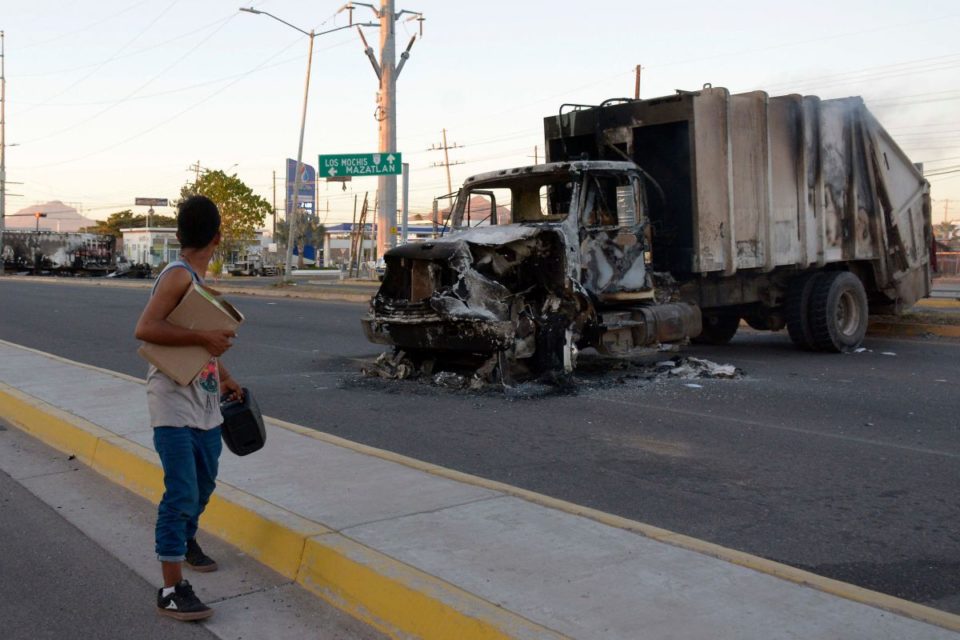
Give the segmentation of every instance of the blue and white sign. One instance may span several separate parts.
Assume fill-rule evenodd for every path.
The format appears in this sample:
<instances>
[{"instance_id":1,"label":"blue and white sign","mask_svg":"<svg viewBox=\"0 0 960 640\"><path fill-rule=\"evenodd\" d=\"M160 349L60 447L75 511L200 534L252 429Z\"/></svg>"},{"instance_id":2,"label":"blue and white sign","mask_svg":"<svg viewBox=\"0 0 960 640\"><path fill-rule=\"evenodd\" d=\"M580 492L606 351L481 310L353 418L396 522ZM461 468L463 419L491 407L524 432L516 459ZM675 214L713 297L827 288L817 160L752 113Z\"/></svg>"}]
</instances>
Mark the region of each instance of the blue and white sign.
<instances>
[{"instance_id":1,"label":"blue and white sign","mask_svg":"<svg viewBox=\"0 0 960 640\"><path fill-rule=\"evenodd\" d=\"M301 168L299 196L297 200L301 208L312 214L316 199L316 170L306 163L302 163ZM295 184L297 160L287 158L286 163L286 213L290 214L294 200L293 192Z\"/></svg>"}]
</instances>

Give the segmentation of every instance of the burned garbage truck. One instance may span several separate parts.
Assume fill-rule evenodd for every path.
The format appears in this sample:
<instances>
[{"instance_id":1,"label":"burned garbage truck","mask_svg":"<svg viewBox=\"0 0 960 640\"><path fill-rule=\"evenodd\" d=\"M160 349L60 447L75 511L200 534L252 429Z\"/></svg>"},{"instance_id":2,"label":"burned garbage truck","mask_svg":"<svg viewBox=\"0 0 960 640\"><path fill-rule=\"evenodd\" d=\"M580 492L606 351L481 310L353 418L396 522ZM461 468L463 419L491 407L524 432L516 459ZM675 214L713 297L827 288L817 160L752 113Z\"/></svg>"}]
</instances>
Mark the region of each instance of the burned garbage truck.
<instances>
[{"instance_id":1,"label":"burned garbage truck","mask_svg":"<svg viewBox=\"0 0 960 640\"><path fill-rule=\"evenodd\" d=\"M928 183L858 97L830 100L798 95L771 97L762 92L735 94L711 87L651 100L611 100L598 106L566 105L544 121L548 163L490 172L469 178L461 188L442 238L400 246L385 253L386 273L363 324L370 341L394 346L414 358L470 354L499 363L501 373L572 370L577 350L592 347L605 354L625 354L638 347L690 339L717 344L731 340L743 320L755 329L777 331L786 327L794 344L805 349L842 352L856 348L863 340L870 312L896 313L929 294L932 235Z\"/></svg>"}]
</instances>

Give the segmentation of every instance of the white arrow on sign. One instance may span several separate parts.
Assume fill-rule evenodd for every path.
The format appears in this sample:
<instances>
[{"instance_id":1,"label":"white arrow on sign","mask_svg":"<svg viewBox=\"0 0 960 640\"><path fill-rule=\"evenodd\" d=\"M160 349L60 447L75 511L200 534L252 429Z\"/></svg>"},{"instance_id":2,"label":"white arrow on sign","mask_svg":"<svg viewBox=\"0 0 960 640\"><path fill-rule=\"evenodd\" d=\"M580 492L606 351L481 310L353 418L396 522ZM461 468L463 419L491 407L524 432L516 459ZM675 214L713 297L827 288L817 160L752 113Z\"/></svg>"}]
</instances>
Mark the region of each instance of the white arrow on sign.
<instances>
[{"instance_id":1,"label":"white arrow on sign","mask_svg":"<svg viewBox=\"0 0 960 640\"><path fill-rule=\"evenodd\" d=\"M336 168L330 168L328 171L328 172L330 176L335 176L339 173L338 172Z\"/></svg>"},{"instance_id":2,"label":"white arrow on sign","mask_svg":"<svg viewBox=\"0 0 960 640\"><path fill-rule=\"evenodd\" d=\"M388 163L393 164L395 160L395 156L393 154L389 154L387 158Z\"/></svg>"}]
</instances>

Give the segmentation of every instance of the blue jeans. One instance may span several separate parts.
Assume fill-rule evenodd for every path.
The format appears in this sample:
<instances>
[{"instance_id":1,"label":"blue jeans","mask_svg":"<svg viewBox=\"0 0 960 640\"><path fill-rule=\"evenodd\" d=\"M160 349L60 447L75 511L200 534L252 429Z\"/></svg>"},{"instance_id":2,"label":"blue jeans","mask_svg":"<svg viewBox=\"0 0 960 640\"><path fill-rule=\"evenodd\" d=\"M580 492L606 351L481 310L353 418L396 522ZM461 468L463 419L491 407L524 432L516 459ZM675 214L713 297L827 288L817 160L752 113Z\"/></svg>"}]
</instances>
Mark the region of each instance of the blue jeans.
<instances>
[{"instance_id":1,"label":"blue jeans","mask_svg":"<svg viewBox=\"0 0 960 640\"><path fill-rule=\"evenodd\" d=\"M160 561L179 562L185 559L187 540L192 539L196 536L199 518L215 488L219 457L222 450L221 431L220 427L204 430L187 427L156 427L153 434L154 446L160 457L164 473L165 492L159 505L156 526L156 553Z\"/></svg>"}]
</instances>

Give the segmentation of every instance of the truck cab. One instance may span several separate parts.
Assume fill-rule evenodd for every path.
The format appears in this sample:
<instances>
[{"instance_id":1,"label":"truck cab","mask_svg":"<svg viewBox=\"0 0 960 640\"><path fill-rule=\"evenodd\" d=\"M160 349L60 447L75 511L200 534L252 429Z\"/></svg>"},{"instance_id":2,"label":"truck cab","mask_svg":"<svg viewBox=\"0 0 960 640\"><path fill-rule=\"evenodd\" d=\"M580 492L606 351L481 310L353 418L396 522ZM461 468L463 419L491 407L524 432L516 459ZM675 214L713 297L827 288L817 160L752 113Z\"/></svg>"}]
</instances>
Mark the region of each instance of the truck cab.
<instances>
[{"instance_id":1,"label":"truck cab","mask_svg":"<svg viewBox=\"0 0 960 640\"><path fill-rule=\"evenodd\" d=\"M632 162L602 161L557 162L491 172L468 178L458 195L442 238L398 247L385 254L386 274L363 324L369 340L421 355L451 351L503 358L505 365L524 373L556 369L572 370L577 350L591 346L607 350L686 338L699 332L699 315L693 305L655 305L655 288L650 266L649 224L644 213L646 199L642 171ZM628 334L613 340L603 338L612 328ZM649 323L636 306L645 307L653 326ZM656 322L667 314L674 322ZM607 315L616 320L608 327Z\"/></svg>"}]
</instances>

